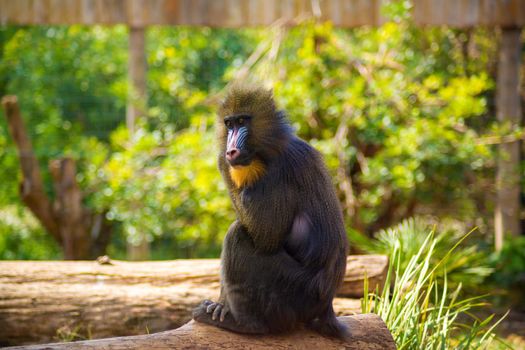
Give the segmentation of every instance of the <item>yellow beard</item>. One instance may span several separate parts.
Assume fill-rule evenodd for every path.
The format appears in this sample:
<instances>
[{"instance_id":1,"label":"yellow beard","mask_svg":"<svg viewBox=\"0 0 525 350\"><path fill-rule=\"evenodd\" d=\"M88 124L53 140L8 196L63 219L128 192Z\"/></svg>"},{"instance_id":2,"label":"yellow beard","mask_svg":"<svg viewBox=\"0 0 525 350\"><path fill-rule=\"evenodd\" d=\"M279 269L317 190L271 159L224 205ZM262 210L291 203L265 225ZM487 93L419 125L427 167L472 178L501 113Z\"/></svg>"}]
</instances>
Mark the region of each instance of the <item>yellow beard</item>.
<instances>
[{"instance_id":1,"label":"yellow beard","mask_svg":"<svg viewBox=\"0 0 525 350\"><path fill-rule=\"evenodd\" d=\"M253 160L249 165L245 166L236 166L229 169L232 180L238 188L251 185L261 178L264 174L265 170L263 163L259 160Z\"/></svg>"}]
</instances>

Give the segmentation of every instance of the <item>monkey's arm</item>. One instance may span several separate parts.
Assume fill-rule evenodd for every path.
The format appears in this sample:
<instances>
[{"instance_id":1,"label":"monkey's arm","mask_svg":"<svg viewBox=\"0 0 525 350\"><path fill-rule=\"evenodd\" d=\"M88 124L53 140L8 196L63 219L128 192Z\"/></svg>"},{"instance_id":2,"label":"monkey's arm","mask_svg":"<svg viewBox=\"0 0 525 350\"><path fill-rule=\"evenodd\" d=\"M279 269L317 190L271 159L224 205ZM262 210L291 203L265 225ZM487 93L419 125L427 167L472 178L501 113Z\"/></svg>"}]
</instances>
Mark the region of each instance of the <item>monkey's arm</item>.
<instances>
[{"instance_id":1,"label":"monkey's arm","mask_svg":"<svg viewBox=\"0 0 525 350\"><path fill-rule=\"evenodd\" d=\"M313 227L313 225L310 217L305 211L295 216L291 230L286 239L284 248L286 252L296 260L302 264L309 259L316 258L311 256L312 254L311 234Z\"/></svg>"}]
</instances>

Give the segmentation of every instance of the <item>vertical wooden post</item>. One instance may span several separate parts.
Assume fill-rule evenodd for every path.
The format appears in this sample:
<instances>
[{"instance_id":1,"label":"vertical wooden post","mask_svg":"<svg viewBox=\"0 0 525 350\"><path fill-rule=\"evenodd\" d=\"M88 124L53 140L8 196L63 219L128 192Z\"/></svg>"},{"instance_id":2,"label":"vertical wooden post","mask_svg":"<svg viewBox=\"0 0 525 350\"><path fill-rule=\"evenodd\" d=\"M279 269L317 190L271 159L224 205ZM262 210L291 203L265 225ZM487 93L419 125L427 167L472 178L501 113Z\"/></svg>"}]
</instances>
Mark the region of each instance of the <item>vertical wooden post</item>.
<instances>
[{"instance_id":1,"label":"vertical wooden post","mask_svg":"<svg viewBox=\"0 0 525 350\"><path fill-rule=\"evenodd\" d=\"M134 134L137 119L145 114L147 104L146 79L147 66L145 44L145 26L137 25L129 27L129 56L128 71L130 86L130 90L126 118L126 124L130 134ZM127 257L131 260L145 260L149 259L149 254L150 248L149 243L144 237L138 245L128 242L127 245Z\"/></svg>"},{"instance_id":2,"label":"vertical wooden post","mask_svg":"<svg viewBox=\"0 0 525 350\"><path fill-rule=\"evenodd\" d=\"M521 234L520 215L520 176L519 172L520 154L520 145L518 141L499 144L496 178L495 238L495 250L501 250L505 234L517 235ZM496 102L497 106L497 119L501 125L509 125L512 130L521 125L520 84L519 80L520 72L521 40L520 41L521 28L513 27L511 28L503 28L499 53Z\"/></svg>"},{"instance_id":3,"label":"vertical wooden post","mask_svg":"<svg viewBox=\"0 0 525 350\"><path fill-rule=\"evenodd\" d=\"M128 96L128 103L126 117L126 124L131 134L134 132L136 120L145 113L146 107L146 70L145 31L145 27L129 27L129 51L128 72L128 76L130 84L130 92Z\"/></svg>"}]
</instances>

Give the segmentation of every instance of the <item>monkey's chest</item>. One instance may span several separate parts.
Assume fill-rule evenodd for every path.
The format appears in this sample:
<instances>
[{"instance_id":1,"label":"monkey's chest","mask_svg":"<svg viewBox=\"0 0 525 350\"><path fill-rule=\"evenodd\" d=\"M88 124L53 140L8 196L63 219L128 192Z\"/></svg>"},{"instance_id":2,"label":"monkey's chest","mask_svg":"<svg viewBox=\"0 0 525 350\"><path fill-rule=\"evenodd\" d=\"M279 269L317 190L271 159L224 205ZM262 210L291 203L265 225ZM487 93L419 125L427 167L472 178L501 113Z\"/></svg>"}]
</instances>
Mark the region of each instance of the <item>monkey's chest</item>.
<instances>
[{"instance_id":1,"label":"monkey's chest","mask_svg":"<svg viewBox=\"0 0 525 350\"><path fill-rule=\"evenodd\" d=\"M238 212L238 214L242 213L246 213L255 206L257 200L260 199L260 195L252 190L248 189L244 189L239 191L234 198L235 206Z\"/></svg>"},{"instance_id":2,"label":"monkey's chest","mask_svg":"<svg viewBox=\"0 0 525 350\"><path fill-rule=\"evenodd\" d=\"M244 207L248 207L252 205L254 202L257 196L255 192L254 191L249 189L245 189L239 193L239 199L240 205Z\"/></svg>"}]
</instances>

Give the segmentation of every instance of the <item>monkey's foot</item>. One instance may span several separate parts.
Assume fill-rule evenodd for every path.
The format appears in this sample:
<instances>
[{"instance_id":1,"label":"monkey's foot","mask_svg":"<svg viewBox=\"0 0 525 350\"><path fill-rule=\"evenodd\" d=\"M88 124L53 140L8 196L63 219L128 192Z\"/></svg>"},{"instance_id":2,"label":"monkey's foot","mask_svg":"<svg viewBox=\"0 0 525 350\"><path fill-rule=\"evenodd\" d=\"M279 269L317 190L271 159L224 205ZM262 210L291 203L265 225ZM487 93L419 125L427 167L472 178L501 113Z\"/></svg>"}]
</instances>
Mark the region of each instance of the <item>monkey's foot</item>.
<instances>
[{"instance_id":1,"label":"monkey's foot","mask_svg":"<svg viewBox=\"0 0 525 350\"><path fill-rule=\"evenodd\" d=\"M223 322L226 316L229 312L229 308L228 306L221 303L215 302L211 302L207 307L206 311L208 314L212 314L212 320L216 320L218 318L220 322Z\"/></svg>"},{"instance_id":2,"label":"monkey's foot","mask_svg":"<svg viewBox=\"0 0 525 350\"><path fill-rule=\"evenodd\" d=\"M208 300L204 300L200 305L193 310L193 320L229 330L237 333L260 334L268 333L268 327L258 322L237 322L229 312L229 308L220 303L218 303Z\"/></svg>"},{"instance_id":3,"label":"monkey's foot","mask_svg":"<svg viewBox=\"0 0 525 350\"><path fill-rule=\"evenodd\" d=\"M334 315L323 318L312 320L307 324L308 328L318 332L325 336L338 338L344 340L349 340L351 336L351 333L348 327L344 324L338 321Z\"/></svg>"},{"instance_id":4,"label":"monkey's foot","mask_svg":"<svg viewBox=\"0 0 525 350\"><path fill-rule=\"evenodd\" d=\"M193 318L197 321L208 323L210 323L206 321L211 318L212 321L216 321L223 322L225 318L229 311L229 308L220 303L209 300L204 300L198 307L193 310Z\"/></svg>"}]
</instances>

